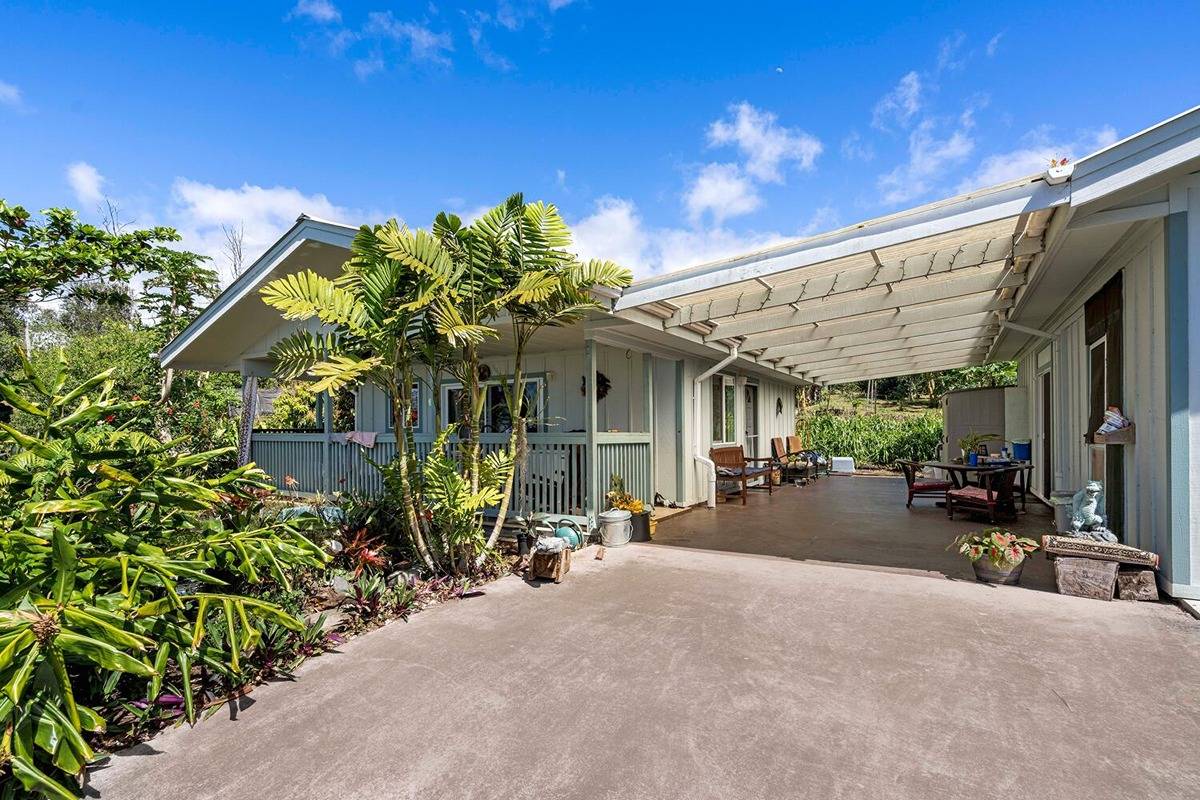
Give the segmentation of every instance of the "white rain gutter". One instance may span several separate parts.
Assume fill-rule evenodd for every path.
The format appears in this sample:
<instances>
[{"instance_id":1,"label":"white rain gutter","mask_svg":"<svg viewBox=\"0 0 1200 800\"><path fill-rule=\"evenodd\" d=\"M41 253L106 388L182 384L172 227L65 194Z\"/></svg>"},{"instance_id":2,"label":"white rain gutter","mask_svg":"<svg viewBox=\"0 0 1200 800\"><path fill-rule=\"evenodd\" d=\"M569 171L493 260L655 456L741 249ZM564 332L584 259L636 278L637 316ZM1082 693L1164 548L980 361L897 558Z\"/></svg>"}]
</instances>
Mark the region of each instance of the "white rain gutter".
<instances>
[{"instance_id":1,"label":"white rain gutter","mask_svg":"<svg viewBox=\"0 0 1200 800\"><path fill-rule=\"evenodd\" d=\"M709 369L694 378L693 385L693 423L694 427L693 446L693 459L703 467L707 476L706 504L707 508L714 508L716 503L716 475L714 462L705 455L703 447L703 434L704 428L701 423L701 386L703 382L714 375L738 357L738 344L729 345L729 354Z\"/></svg>"}]
</instances>

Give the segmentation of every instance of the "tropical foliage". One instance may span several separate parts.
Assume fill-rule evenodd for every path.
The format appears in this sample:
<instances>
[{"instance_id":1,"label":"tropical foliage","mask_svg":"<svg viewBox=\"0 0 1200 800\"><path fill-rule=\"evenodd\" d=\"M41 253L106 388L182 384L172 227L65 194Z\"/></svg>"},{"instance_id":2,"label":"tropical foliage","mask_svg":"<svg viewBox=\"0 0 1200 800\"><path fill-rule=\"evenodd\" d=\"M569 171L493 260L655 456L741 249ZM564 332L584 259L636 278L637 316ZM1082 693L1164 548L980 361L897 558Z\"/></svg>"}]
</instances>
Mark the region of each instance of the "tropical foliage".
<instances>
[{"instance_id":1,"label":"tropical foliage","mask_svg":"<svg viewBox=\"0 0 1200 800\"><path fill-rule=\"evenodd\" d=\"M940 413L930 412L905 416L891 416L879 414L840 414L818 410L800 419L797 429L805 448L832 455L853 457L858 464L890 467L900 460L927 460L935 457L943 434L943 425Z\"/></svg>"},{"instance_id":2,"label":"tropical foliage","mask_svg":"<svg viewBox=\"0 0 1200 800\"><path fill-rule=\"evenodd\" d=\"M171 246L181 237L169 227L131 230L112 215L103 228L80 222L74 211L49 208L38 217L0 200L0 377L13 378L22 372L15 354L18 345L24 348L43 381L52 381L60 366L59 350L65 354L69 383L84 381L100 369L112 367L115 396L157 399L137 416L140 429L164 439L185 436L203 450L233 443L236 429L229 415L238 402L237 376L190 373L175 379L170 370L161 369L153 356L219 291L217 275L201 256ZM34 421L18 414L12 423L21 428ZM9 421L10 409L0 404L0 419Z\"/></svg>"},{"instance_id":3,"label":"tropical foliage","mask_svg":"<svg viewBox=\"0 0 1200 800\"><path fill-rule=\"evenodd\" d=\"M319 320L325 332L298 331L271 350L281 379L313 378L317 392L370 382L392 398L398 455L385 469L387 490L402 510L409 543L424 567L434 573L481 567L497 539L511 500L515 469L481 459L478 438L484 398L479 378L479 344L498 335L495 325L502 317L512 329L516 365L504 383L511 427L507 458L518 469L524 457L527 414L523 396L524 354L531 339L541 328L574 324L599 305L591 294L596 287L622 287L632 280L629 271L604 260L579 261L570 251L570 232L553 204L527 203L515 194L468 226L454 215L439 214L431 232L409 229L394 221L360 228L340 277L329 279L309 270L271 282L261 290L264 301L292 320ZM468 499L468 511L447 517L444 499L449 462L416 462L409 389L422 378L423 367L435 377L448 372L461 378L467 397L456 469L462 470L462 498ZM482 507L473 507L499 477L498 519L477 551L472 565L462 563L465 518L482 531ZM417 474L418 469L434 469L428 480Z\"/></svg>"},{"instance_id":4,"label":"tropical foliage","mask_svg":"<svg viewBox=\"0 0 1200 800\"><path fill-rule=\"evenodd\" d=\"M66 368L46 382L23 355L21 379L0 382L0 401L37 423L23 430L0 422L0 751L0 766L12 776L5 793L16 792L16 785L48 797L71 798L94 753L88 739L107 727L99 707L118 686L148 707L176 697L186 719L194 721L204 697L198 691L199 676L219 676L230 688L246 681L247 657L262 646L264 631L276 637L280 628L303 635L305 626L274 603L239 591L239 587L267 583L287 592L292 570L323 565L326 556L297 529L259 516L267 476L251 466L206 476L206 466L226 455L223 449L187 454L184 441L163 442L130 424L147 402L114 397L111 369L77 385L68 384Z\"/></svg>"},{"instance_id":5,"label":"tropical foliage","mask_svg":"<svg viewBox=\"0 0 1200 800\"><path fill-rule=\"evenodd\" d=\"M973 563L985 558L999 569L1005 570L1010 569L1022 563L1028 555L1038 550L1039 546L1034 540L1019 536L1005 529L993 527L978 533L963 534L955 539L947 549L955 549Z\"/></svg>"}]
</instances>

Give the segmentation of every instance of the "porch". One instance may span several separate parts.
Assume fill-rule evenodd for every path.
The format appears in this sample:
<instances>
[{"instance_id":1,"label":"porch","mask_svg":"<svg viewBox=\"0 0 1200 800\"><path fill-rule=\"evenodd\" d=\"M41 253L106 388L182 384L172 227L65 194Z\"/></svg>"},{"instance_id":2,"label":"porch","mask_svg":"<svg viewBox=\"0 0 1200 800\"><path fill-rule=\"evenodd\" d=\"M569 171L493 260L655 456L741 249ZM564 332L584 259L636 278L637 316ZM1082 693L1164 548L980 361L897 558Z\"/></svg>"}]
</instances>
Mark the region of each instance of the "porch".
<instances>
[{"instance_id":1,"label":"porch","mask_svg":"<svg viewBox=\"0 0 1200 800\"><path fill-rule=\"evenodd\" d=\"M751 490L744 507L738 502L722 503L712 510L699 509L659 523L655 545L780 558L868 570L975 582L972 567L966 559L946 547L959 534L987 527L987 522L970 520L960 513L953 520L930 499L916 499L911 509L905 508L906 486L902 477L834 476L824 477L803 487L779 486L771 495ZM1036 539L1053 528L1051 509L1031 498L1025 513L1000 524L1018 534ZM1019 588L1055 591L1050 563L1038 552L1026 563Z\"/></svg>"}]
</instances>

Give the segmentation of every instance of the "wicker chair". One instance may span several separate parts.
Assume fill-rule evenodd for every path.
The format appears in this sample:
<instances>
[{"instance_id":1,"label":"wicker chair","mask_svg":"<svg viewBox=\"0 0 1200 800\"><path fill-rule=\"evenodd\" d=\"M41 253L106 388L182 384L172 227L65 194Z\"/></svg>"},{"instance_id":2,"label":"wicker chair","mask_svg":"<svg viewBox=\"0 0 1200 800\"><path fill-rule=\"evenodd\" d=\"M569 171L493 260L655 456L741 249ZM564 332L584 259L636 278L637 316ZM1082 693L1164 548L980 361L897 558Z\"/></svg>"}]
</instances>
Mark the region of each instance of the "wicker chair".
<instances>
[{"instance_id":1,"label":"wicker chair","mask_svg":"<svg viewBox=\"0 0 1200 800\"><path fill-rule=\"evenodd\" d=\"M987 514L993 524L997 522L999 512L1016 517L1016 509L1014 499L1014 484L1021 467L1009 467L979 473L979 485L957 488L946 491L947 515L952 519L955 510L973 511Z\"/></svg>"},{"instance_id":2,"label":"wicker chair","mask_svg":"<svg viewBox=\"0 0 1200 800\"><path fill-rule=\"evenodd\" d=\"M952 482L926 479L921 476L922 465L917 462L903 460L898 462L906 480L907 488L907 498L906 507L910 508L915 497L931 497L945 501L947 492L953 488Z\"/></svg>"},{"instance_id":3,"label":"wicker chair","mask_svg":"<svg viewBox=\"0 0 1200 800\"><path fill-rule=\"evenodd\" d=\"M746 499L749 488L766 488L769 494L773 493L771 474L770 458L747 458L741 445L732 445L712 448L709 455L714 464L717 483L723 482L740 484L742 505L746 505ZM749 487L748 481L764 478L765 487ZM752 466L752 462L767 462L768 466ZM729 493L719 492L727 502Z\"/></svg>"}]
</instances>

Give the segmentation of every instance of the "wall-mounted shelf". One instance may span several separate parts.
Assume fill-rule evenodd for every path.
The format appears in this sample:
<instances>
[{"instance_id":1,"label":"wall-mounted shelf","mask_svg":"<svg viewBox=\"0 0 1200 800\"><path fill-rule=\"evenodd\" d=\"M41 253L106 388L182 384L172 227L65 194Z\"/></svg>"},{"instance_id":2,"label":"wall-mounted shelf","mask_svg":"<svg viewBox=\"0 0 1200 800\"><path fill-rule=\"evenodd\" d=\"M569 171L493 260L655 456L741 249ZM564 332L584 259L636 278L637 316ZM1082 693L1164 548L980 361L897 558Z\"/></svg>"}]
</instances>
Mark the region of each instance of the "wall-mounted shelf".
<instances>
[{"instance_id":1,"label":"wall-mounted shelf","mask_svg":"<svg viewBox=\"0 0 1200 800\"><path fill-rule=\"evenodd\" d=\"M1135 425L1131 424L1127 427L1106 434L1098 433L1091 434L1085 437L1088 443L1098 445L1130 445L1135 443Z\"/></svg>"}]
</instances>

